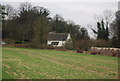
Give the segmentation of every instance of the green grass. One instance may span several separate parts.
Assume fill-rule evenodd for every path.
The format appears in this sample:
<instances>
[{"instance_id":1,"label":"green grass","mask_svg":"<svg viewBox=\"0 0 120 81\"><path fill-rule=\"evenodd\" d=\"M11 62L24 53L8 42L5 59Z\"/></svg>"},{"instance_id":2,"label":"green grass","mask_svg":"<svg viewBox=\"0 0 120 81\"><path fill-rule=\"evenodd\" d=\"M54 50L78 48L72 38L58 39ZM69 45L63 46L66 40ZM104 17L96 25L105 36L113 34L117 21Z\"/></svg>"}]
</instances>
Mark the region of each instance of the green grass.
<instances>
[{"instance_id":1,"label":"green grass","mask_svg":"<svg viewBox=\"0 0 120 81\"><path fill-rule=\"evenodd\" d=\"M118 79L118 58L116 57L105 56L95 55L84 54L68 52L51 50L41 50L35 49L17 48L7 47L3 47L2 50L3 53L2 54L3 68L2 66L3 72L2 70L3 79Z\"/></svg>"}]
</instances>

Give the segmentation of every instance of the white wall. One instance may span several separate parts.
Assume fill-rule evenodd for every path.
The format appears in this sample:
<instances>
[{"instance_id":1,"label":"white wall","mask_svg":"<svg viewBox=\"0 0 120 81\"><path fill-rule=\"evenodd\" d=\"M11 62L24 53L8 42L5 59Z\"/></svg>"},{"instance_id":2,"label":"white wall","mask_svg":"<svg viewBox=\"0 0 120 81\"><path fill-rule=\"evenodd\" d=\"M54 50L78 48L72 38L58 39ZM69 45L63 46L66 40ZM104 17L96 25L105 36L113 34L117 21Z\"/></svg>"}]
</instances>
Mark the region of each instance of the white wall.
<instances>
[{"instance_id":1,"label":"white wall","mask_svg":"<svg viewBox=\"0 0 120 81\"><path fill-rule=\"evenodd\" d=\"M71 35L69 33L67 39L67 40L71 39Z\"/></svg>"},{"instance_id":2,"label":"white wall","mask_svg":"<svg viewBox=\"0 0 120 81\"><path fill-rule=\"evenodd\" d=\"M59 42L57 46L57 47L61 47L61 46L65 45L66 41L59 41L55 40L49 41L48 39L47 44L50 45L51 45L52 42ZM71 40L71 35L69 34L68 33L67 42L70 38ZM55 44L54 46L56 46Z\"/></svg>"},{"instance_id":3,"label":"white wall","mask_svg":"<svg viewBox=\"0 0 120 81\"><path fill-rule=\"evenodd\" d=\"M58 41L55 40L51 41L47 41L47 44L50 45L51 45L52 42L59 42L57 46L57 47L61 47L61 46L65 45L66 41ZM55 44L54 46L56 46Z\"/></svg>"}]
</instances>

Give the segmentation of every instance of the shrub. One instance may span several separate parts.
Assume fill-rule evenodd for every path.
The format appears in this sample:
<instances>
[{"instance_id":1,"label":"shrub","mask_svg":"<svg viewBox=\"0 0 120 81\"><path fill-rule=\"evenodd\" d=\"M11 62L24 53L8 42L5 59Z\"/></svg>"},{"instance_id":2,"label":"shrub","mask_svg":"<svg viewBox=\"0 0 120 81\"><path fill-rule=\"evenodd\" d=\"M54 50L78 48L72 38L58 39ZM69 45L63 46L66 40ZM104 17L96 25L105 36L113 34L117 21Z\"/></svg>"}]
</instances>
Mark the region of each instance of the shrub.
<instances>
[{"instance_id":1,"label":"shrub","mask_svg":"<svg viewBox=\"0 0 120 81\"><path fill-rule=\"evenodd\" d=\"M76 42L76 48L78 48L86 51L90 49L91 45L91 41L88 39L83 39Z\"/></svg>"},{"instance_id":2,"label":"shrub","mask_svg":"<svg viewBox=\"0 0 120 81\"><path fill-rule=\"evenodd\" d=\"M46 46L46 49L56 49L52 46Z\"/></svg>"},{"instance_id":3,"label":"shrub","mask_svg":"<svg viewBox=\"0 0 120 81\"><path fill-rule=\"evenodd\" d=\"M36 43L36 44L32 42L28 43L28 45L32 48L45 49L47 48L47 45L46 44L42 44Z\"/></svg>"},{"instance_id":4,"label":"shrub","mask_svg":"<svg viewBox=\"0 0 120 81\"><path fill-rule=\"evenodd\" d=\"M72 40L70 38L65 44L63 47L63 48L67 49L72 50L73 48Z\"/></svg>"},{"instance_id":5,"label":"shrub","mask_svg":"<svg viewBox=\"0 0 120 81\"><path fill-rule=\"evenodd\" d=\"M110 47L111 45L110 41L102 40L98 39L96 40L92 40L92 46L95 47Z\"/></svg>"},{"instance_id":6,"label":"shrub","mask_svg":"<svg viewBox=\"0 0 120 81\"><path fill-rule=\"evenodd\" d=\"M7 44L15 44L15 40L13 40L11 39L7 38L2 40Z\"/></svg>"},{"instance_id":7,"label":"shrub","mask_svg":"<svg viewBox=\"0 0 120 81\"><path fill-rule=\"evenodd\" d=\"M30 47L26 44L14 44L14 47L20 47L27 48Z\"/></svg>"},{"instance_id":8,"label":"shrub","mask_svg":"<svg viewBox=\"0 0 120 81\"><path fill-rule=\"evenodd\" d=\"M91 52L92 55L100 54L100 51L95 49L92 49Z\"/></svg>"},{"instance_id":9,"label":"shrub","mask_svg":"<svg viewBox=\"0 0 120 81\"><path fill-rule=\"evenodd\" d=\"M77 52L78 53L83 53L83 50L82 49L78 49Z\"/></svg>"},{"instance_id":10,"label":"shrub","mask_svg":"<svg viewBox=\"0 0 120 81\"><path fill-rule=\"evenodd\" d=\"M11 44L9 45L2 45L5 47L17 47L28 48L30 46L26 44Z\"/></svg>"},{"instance_id":11,"label":"shrub","mask_svg":"<svg viewBox=\"0 0 120 81\"><path fill-rule=\"evenodd\" d=\"M92 55L96 55L98 53L94 52L91 52Z\"/></svg>"},{"instance_id":12,"label":"shrub","mask_svg":"<svg viewBox=\"0 0 120 81\"><path fill-rule=\"evenodd\" d=\"M16 41L15 44L22 44L22 41Z\"/></svg>"}]
</instances>

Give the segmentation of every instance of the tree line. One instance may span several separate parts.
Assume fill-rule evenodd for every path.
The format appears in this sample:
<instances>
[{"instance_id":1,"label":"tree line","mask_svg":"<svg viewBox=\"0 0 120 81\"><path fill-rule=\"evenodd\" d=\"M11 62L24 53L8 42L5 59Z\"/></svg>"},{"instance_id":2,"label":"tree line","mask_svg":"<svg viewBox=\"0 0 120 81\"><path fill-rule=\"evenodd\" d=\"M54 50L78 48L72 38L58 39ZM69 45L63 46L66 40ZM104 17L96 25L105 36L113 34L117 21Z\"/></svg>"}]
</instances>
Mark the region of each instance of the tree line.
<instances>
[{"instance_id":1,"label":"tree line","mask_svg":"<svg viewBox=\"0 0 120 81\"><path fill-rule=\"evenodd\" d=\"M27 44L33 47L39 48L43 48L47 46L47 41L49 32L66 33L70 33L72 38L72 43L68 48L72 46L72 48L77 49L84 49L84 50L88 49L92 46L116 47L120 47L120 42L119 44L120 38L120 23L119 25L120 19L120 11L116 12L115 16L116 16L115 20L113 22L109 22L112 20L112 13L108 10L105 12L103 17L99 18L98 17L96 22L97 26L97 30L93 29L92 30L96 35L97 36L96 39L91 39L88 34L88 32L86 28L74 23L75 22L69 21L65 21L65 20L62 16L57 14L53 17L50 17L50 11L47 9L43 7L38 6L34 6L30 3L26 2L25 3L21 3L19 8L17 12L11 5L5 5L5 10L7 13L6 20L3 16L2 24L3 22L2 31L2 40L9 44L16 44L18 43Z\"/></svg>"},{"instance_id":2,"label":"tree line","mask_svg":"<svg viewBox=\"0 0 120 81\"><path fill-rule=\"evenodd\" d=\"M76 43L78 40L85 39L89 39L89 36L86 28L82 27L79 25L74 24L74 22L70 21L65 21L63 17L57 14L52 18L51 16L50 18L50 11L47 9L43 7L36 6L32 6L30 3L26 2L21 4L19 8L18 12L15 12L15 11L12 6L8 5L5 6L5 10L8 12L7 19L3 19L2 39L6 41L7 41L8 44L17 43L21 42L22 44L26 43L33 46L34 47L38 47L38 48L46 46L49 32L66 33L70 33L72 38L73 43L73 47L76 47Z\"/></svg>"}]
</instances>

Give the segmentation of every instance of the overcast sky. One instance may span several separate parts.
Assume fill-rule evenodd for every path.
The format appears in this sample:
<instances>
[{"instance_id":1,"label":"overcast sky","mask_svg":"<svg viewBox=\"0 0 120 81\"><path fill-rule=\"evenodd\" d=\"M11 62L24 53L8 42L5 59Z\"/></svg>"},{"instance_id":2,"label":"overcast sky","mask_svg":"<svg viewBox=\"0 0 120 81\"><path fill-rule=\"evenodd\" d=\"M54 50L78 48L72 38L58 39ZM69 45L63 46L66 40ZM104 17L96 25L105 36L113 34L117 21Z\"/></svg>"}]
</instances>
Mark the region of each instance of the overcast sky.
<instances>
[{"instance_id":1,"label":"overcast sky","mask_svg":"<svg viewBox=\"0 0 120 81\"><path fill-rule=\"evenodd\" d=\"M31 2L32 5L37 6L41 6L46 8L51 12L50 16L54 16L55 14L59 14L64 18L66 19L64 20L70 20L77 24L78 24L87 28L89 32L89 35L92 36L92 34L91 27L90 27L86 25L91 24L93 29L94 27L95 29L95 26L96 22L95 24L94 14L98 15L102 14L105 9L108 9L114 12L116 12L118 9L118 1L120 0L16 0L18 1L14 0L1 0L1 3L4 4L9 4L15 8L17 9L19 6L21 1L22 2Z\"/></svg>"}]
</instances>

